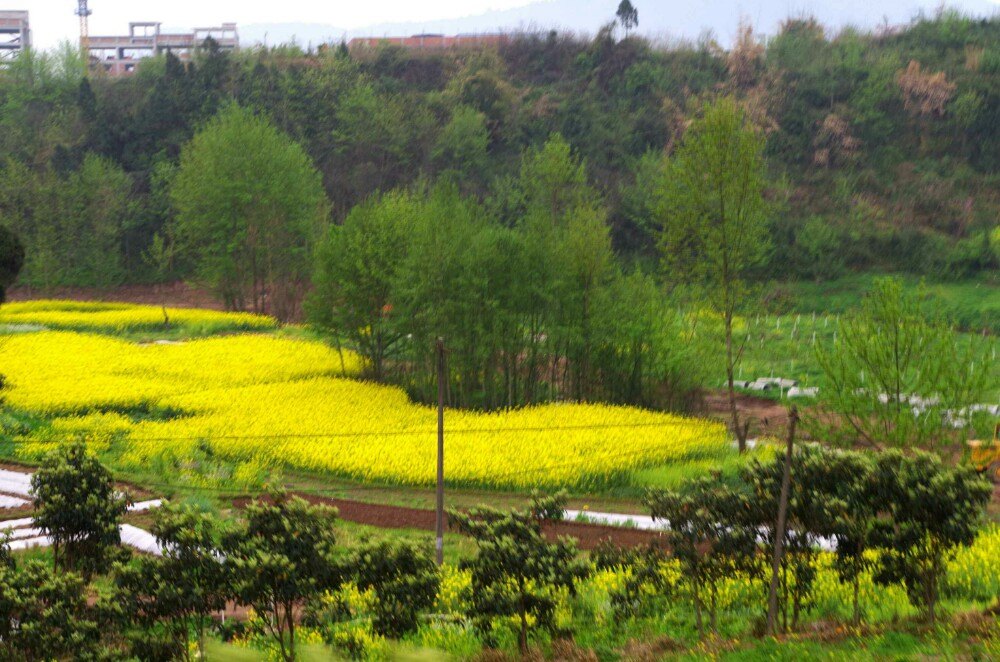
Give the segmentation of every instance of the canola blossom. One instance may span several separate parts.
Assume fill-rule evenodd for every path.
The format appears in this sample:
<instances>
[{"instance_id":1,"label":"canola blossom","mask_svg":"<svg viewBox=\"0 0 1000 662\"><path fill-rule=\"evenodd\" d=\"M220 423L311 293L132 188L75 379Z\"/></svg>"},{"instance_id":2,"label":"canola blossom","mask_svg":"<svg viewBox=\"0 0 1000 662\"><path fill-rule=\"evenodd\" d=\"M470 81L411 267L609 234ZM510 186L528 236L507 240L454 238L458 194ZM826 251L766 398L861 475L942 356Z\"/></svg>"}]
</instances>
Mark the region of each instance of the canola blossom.
<instances>
[{"instance_id":1,"label":"canola blossom","mask_svg":"<svg viewBox=\"0 0 1000 662\"><path fill-rule=\"evenodd\" d=\"M189 332L199 334L215 332L222 330L241 331L273 330L278 327L274 318L246 313L228 313L199 309L176 308L118 303L37 300L6 304L0 308L0 325L12 327L39 326L51 329L107 332L116 333L147 331L160 331L174 327L183 327Z\"/></svg>"},{"instance_id":2,"label":"canola blossom","mask_svg":"<svg viewBox=\"0 0 1000 662\"><path fill-rule=\"evenodd\" d=\"M349 352L339 353L321 343L263 334L220 336L174 344L140 344L106 336L63 331L10 334L0 344L0 358L9 383L6 400L17 409L49 417L51 424L17 446L28 457L47 443L82 435L103 450L113 450L122 466L144 467L165 454L179 459L210 448L214 454L240 464L308 470L372 482L433 484L436 452L436 409L411 402L402 389L355 380L362 366L360 358ZM635 469L724 452L728 448L723 425L629 407L588 404L554 404L494 413L446 412L448 478L457 483L510 487L559 486L598 486L623 483Z\"/></svg>"}]
</instances>

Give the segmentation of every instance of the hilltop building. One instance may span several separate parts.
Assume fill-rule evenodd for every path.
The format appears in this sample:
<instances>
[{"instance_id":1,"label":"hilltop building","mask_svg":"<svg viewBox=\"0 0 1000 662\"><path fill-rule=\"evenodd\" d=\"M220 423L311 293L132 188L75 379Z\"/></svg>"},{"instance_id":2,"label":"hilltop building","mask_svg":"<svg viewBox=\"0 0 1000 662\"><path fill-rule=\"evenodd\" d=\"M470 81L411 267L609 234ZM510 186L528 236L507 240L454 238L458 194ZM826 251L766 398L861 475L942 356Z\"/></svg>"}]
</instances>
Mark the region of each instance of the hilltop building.
<instances>
[{"instance_id":1,"label":"hilltop building","mask_svg":"<svg viewBox=\"0 0 1000 662\"><path fill-rule=\"evenodd\" d=\"M407 37L363 37L351 39L348 45L350 49L365 48L375 48L382 44L389 44L415 50L433 50L453 48L470 48L498 46L506 42L507 36L501 33L486 33L484 34L462 34L451 36L447 36L440 34L420 34Z\"/></svg>"},{"instance_id":2,"label":"hilltop building","mask_svg":"<svg viewBox=\"0 0 1000 662\"><path fill-rule=\"evenodd\" d=\"M183 61L189 61L194 51L209 38L214 39L222 50L233 50L240 47L236 23L224 23L219 27L195 28L191 33L163 33L159 22L129 22L129 34L125 36L91 36L87 38L87 46L92 64L102 67L109 75L118 76L132 74L142 59L170 52Z\"/></svg>"},{"instance_id":3,"label":"hilltop building","mask_svg":"<svg viewBox=\"0 0 1000 662\"><path fill-rule=\"evenodd\" d=\"M9 61L16 57L20 51L30 47L31 43L30 38L29 11L0 11L0 62Z\"/></svg>"}]
</instances>

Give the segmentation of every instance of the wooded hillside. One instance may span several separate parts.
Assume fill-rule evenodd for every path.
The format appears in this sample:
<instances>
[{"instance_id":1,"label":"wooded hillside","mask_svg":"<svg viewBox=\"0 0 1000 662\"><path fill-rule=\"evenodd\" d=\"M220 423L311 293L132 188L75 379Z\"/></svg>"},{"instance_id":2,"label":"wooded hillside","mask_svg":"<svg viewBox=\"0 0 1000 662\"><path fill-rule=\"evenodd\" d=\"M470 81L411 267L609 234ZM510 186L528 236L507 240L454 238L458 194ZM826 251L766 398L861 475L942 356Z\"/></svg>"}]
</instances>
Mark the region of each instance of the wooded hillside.
<instances>
[{"instance_id":1,"label":"wooded hillside","mask_svg":"<svg viewBox=\"0 0 1000 662\"><path fill-rule=\"evenodd\" d=\"M336 44L312 53L290 46L223 54L209 44L190 66L171 56L144 63L136 76L117 80L89 74L76 53L25 54L0 75L0 223L15 229L28 249L21 283L38 286L97 285L173 280L193 275L193 263L171 236L171 189L182 149L198 129L232 101L265 117L300 144L321 174L333 223L378 191L449 177L501 222L511 226L524 209L514 183L527 150L537 150L556 132L568 143L607 210L614 246L625 259L653 259L658 234L654 180L696 110L709 98L724 93L741 99L767 138L769 212L774 248L761 273L769 278L827 278L846 270L900 270L945 277L965 277L997 267L996 250L989 245L1000 212L1000 19L981 20L945 13L884 34L828 33L815 22L794 19L766 43L746 28L732 51L710 42L660 45L607 28L591 41L557 33L518 34L496 51L417 52L388 47L354 53Z\"/></svg>"}]
</instances>

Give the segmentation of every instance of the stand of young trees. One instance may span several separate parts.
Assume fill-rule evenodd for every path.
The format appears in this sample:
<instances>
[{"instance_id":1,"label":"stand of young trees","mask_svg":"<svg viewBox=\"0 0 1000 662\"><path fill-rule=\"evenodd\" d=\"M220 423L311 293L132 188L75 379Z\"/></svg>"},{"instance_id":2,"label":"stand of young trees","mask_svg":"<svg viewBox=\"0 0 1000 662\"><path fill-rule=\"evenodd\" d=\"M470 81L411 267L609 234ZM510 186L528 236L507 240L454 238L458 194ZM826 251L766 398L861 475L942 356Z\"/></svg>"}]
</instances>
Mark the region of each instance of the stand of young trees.
<instances>
[{"instance_id":1,"label":"stand of young trees","mask_svg":"<svg viewBox=\"0 0 1000 662\"><path fill-rule=\"evenodd\" d=\"M434 341L443 337L448 351L451 405L497 408L563 399L608 401L681 408L697 385L698 374L679 336L679 322L654 280L638 271L626 272L613 253L604 205L596 190L587 183L584 165L558 134L524 159L519 177L483 204L448 181L378 196L353 209L342 225L334 226L318 249L313 294L308 305L310 321L341 335L366 358L372 378L400 382L419 400L436 397Z\"/></svg>"}]
</instances>

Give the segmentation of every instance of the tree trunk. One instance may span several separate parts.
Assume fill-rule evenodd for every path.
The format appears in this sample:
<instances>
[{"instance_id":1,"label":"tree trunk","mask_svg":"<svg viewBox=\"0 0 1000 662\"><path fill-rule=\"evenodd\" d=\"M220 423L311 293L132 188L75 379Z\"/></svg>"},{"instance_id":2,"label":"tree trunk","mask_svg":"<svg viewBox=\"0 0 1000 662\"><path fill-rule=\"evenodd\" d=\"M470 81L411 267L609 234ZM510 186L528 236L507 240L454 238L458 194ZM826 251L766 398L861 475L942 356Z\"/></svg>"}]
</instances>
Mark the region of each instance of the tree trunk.
<instances>
[{"instance_id":1,"label":"tree trunk","mask_svg":"<svg viewBox=\"0 0 1000 662\"><path fill-rule=\"evenodd\" d=\"M779 572L782 566L784 540L791 479L791 470L795 432L798 419L797 409L793 406L790 412L781 490L779 499L777 520L775 530L774 547L772 559L772 571L768 596L767 633L773 636L776 632L776 622L778 603Z\"/></svg>"},{"instance_id":2,"label":"tree trunk","mask_svg":"<svg viewBox=\"0 0 1000 662\"><path fill-rule=\"evenodd\" d=\"M288 662L294 662L296 658L295 631L294 612L294 605L288 604L290 605L286 605L286 619L289 636L288 659L287 657Z\"/></svg>"},{"instance_id":3,"label":"tree trunk","mask_svg":"<svg viewBox=\"0 0 1000 662\"><path fill-rule=\"evenodd\" d=\"M528 629L526 609L524 597L524 589L522 584L519 609L520 622L519 639L519 647L522 657L526 657L528 653Z\"/></svg>"},{"instance_id":4,"label":"tree trunk","mask_svg":"<svg viewBox=\"0 0 1000 662\"><path fill-rule=\"evenodd\" d=\"M717 588L715 583L712 583L710 590L710 626L713 633L718 633L717 622Z\"/></svg>"},{"instance_id":5,"label":"tree trunk","mask_svg":"<svg viewBox=\"0 0 1000 662\"><path fill-rule=\"evenodd\" d=\"M852 623L854 626L858 626L861 620L859 599L860 573L856 573L853 579L853 612Z\"/></svg>"},{"instance_id":6,"label":"tree trunk","mask_svg":"<svg viewBox=\"0 0 1000 662\"><path fill-rule=\"evenodd\" d=\"M746 449L746 431L741 427L736 400L734 377L734 362L732 340L732 312L728 310L724 314L725 339L727 359L726 363L728 395L733 431L737 439L740 453L744 453Z\"/></svg>"},{"instance_id":7,"label":"tree trunk","mask_svg":"<svg viewBox=\"0 0 1000 662\"><path fill-rule=\"evenodd\" d=\"M695 612L696 624L700 639L704 637L704 629L701 608L700 585L700 580L696 572L692 580L693 594L693 599Z\"/></svg>"}]
</instances>

